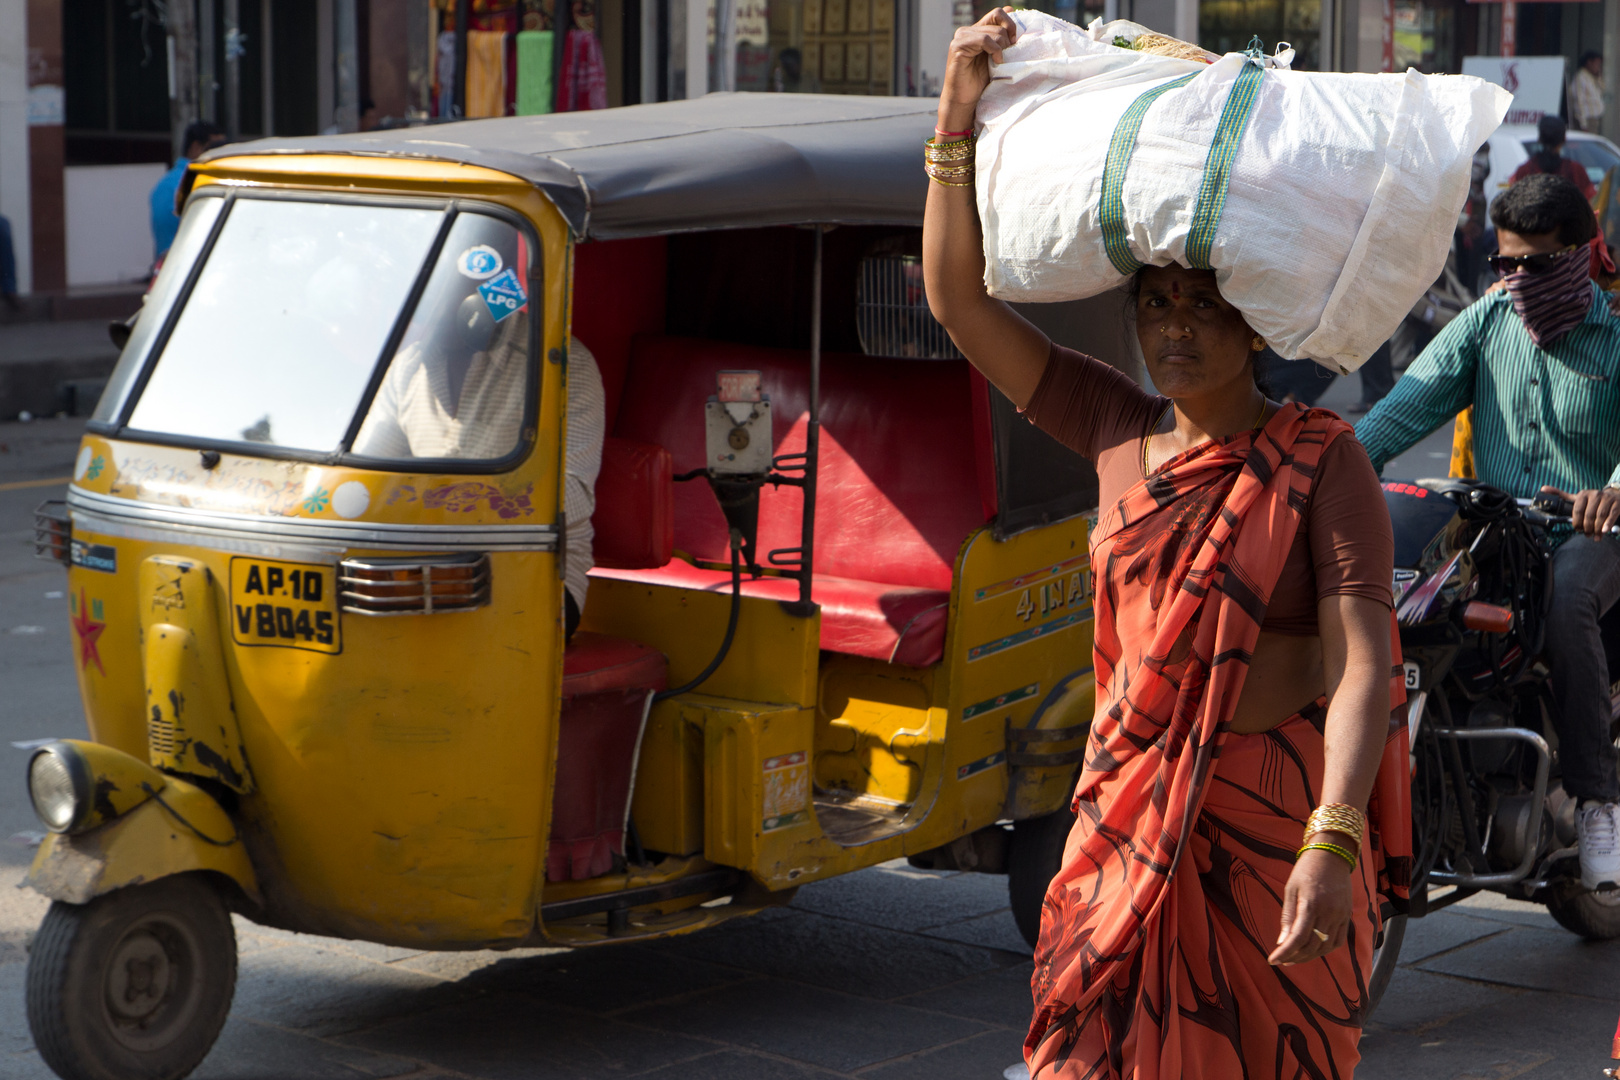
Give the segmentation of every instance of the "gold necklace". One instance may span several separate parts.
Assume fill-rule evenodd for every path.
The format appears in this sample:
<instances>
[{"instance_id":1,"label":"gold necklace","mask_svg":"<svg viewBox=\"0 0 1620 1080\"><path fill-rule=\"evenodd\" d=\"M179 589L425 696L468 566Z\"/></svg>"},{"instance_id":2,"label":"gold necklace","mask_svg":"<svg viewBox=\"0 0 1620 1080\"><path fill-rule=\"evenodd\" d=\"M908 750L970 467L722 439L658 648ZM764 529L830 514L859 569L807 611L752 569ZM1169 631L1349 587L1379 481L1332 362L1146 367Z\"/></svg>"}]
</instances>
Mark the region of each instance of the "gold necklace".
<instances>
[{"instance_id":1,"label":"gold necklace","mask_svg":"<svg viewBox=\"0 0 1620 1080\"><path fill-rule=\"evenodd\" d=\"M1171 401L1159 415L1142 444L1141 458L1142 472L1144 479L1151 474L1148 464L1149 450L1152 438L1157 434L1157 428L1162 424L1165 417L1174 406ZM1270 401L1263 396L1260 409L1251 425L1251 430L1259 429Z\"/></svg>"}]
</instances>

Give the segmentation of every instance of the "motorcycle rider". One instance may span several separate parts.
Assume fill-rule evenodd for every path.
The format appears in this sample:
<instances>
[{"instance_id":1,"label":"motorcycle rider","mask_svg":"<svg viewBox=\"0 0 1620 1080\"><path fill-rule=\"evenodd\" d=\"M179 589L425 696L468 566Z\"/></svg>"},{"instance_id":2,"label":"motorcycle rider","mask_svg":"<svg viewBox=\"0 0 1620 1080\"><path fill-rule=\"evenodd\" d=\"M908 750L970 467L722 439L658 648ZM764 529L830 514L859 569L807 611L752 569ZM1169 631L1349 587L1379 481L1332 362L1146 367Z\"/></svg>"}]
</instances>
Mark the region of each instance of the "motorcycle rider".
<instances>
[{"instance_id":1,"label":"motorcycle rider","mask_svg":"<svg viewBox=\"0 0 1620 1080\"><path fill-rule=\"evenodd\" d=\"M1479 479L1523 499L1551 491L1573 501L1572 529L1556 533L1557 550L1552 562L1554 616L1547 621L1546 640L1564 790L1578 801L1576 819L1582 885L1588 889L1620 887L1620 777L1611 729L1610 679L1598 621L1620 597L1620 539L1607 533L1620 519L1620 318L1590 278L1597 221L1580 191L1562 175L1528 175L1499 196L1489 208L1500 250L1488 260L1507 286L1483 296L1445 327L1355 430L1377 470L1467 406L1473 405L1474 461Z\"/></svg>"}]
</instances>

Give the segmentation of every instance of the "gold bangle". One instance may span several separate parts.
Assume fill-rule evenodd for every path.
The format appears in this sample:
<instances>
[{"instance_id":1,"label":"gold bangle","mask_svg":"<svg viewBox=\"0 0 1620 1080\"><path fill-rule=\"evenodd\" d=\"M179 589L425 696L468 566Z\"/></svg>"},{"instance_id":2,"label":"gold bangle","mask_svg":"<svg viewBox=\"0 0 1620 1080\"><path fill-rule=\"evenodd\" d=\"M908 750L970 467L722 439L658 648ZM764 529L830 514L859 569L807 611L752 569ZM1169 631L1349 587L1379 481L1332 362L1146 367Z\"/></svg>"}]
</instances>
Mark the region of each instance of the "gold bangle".
<instances>
[{"instance_id":1,"label":"gold bangle","mask_svg":"<svg viewBox=\"0 0 1620 1080\"><path fill-rule=\"evenodd\" d=\"M975 173L974 167L971 163L960 166L941 166L930 163L925 163L925 172L932 180L946 186L971 186Z\"/></svg>"},{"instance_id":2,"label":"gold bangle","mask_svg":"<svg viewBox=\"0 0 1620 1080\"><path fill-rule=\"evenodd\" d=\"M1318 833L1329 832L1339 833L1350 837L1358 847L1364 834L1365 817L1360 811L1347 804L1325 804L1312 811L1307 820L1303 838L1307 840Z\"/></svg>"},{"instance_id":3,"label":"gold bangle","mask_svg":"<svg viewBox=\"0 0 1620 1080\"><path fill-rule=\"evenodd\" d=\"M974 139L966 139L942 144L930 139L925 142L925 156L927 160L937 162L954 161L973 158L976 147Z\"/></svg>"},{"instance_id":4,"label":"gold bangle","mask_svg":"<svg viewBox=\"0 0 1620 1080\"><path fill-rule=\"evenodd\" d=\"M1322 850L1331 852L1346 861L1352 871L1357 868L1358 859L1355 853L1339 845L1326 842L1316 842L1303 845L1296 854L1296 862L1306 851L1315 850Z\"/></svg>"}]
</instances>

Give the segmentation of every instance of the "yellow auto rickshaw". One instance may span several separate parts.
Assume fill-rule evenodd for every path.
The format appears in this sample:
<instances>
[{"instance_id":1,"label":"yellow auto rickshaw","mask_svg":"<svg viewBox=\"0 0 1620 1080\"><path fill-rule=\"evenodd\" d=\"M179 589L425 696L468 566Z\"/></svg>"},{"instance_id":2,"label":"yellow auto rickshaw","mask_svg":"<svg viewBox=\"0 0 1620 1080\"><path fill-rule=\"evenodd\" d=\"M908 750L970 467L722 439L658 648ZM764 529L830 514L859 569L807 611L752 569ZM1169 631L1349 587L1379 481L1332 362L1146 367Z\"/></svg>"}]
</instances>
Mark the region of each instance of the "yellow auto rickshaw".
<instances>
[{"instance_id":1,"label":"yellow auto rickshaw","mask_svg":"<svg viewBox=\"0 0 1620 1080\"><path fill-rule=\"evenodd\" d=\"M925 100L713 94L696 101L226 147L191 168L179 233L84 437L65 504L41 507L40 550L67 565L70 623L90 738L44 745L27 767L32 802L48 830L27 882L54 901L29 956L27 1010L40 1054L62 1077L183 1077L207 1054L229 1010L236 973L231 912L269 926L428 950L597 945L695 931L791 898L795 886L904 856L923 866L1009 873L1014 914L1029 937L1071 819L1067 808L1094 700L1087 528L1097 489L1090 466L1023 421L958 355L926 310L917 260L925 185L919 150L934 110ZM606 403L589 588L578 633L565 641L565 452L572 339L593 353ZM1122 322L1106 301L1037 312L1057 339L1129 365Z\"/></svg>"}]
</instances>

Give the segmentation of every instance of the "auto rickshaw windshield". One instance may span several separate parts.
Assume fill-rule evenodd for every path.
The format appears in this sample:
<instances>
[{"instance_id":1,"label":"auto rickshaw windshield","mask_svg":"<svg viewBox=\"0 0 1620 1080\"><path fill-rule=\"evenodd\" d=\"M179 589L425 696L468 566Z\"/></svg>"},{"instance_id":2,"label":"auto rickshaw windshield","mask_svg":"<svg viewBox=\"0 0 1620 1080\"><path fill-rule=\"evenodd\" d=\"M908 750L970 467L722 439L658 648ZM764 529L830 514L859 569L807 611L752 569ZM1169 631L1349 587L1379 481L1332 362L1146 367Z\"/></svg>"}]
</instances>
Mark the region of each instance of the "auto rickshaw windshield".
<instances>
[{"instance_id":1,"label":"auto rickshaw windshield","mask_svg":"<svg viewBox=\"0 0 1620 1080\"><path fill-rule=\"evenodd\" d=\"M139 323L112 381L111 400L145 363L151 371L126 415L130 432L205 443L251 443L297 452L345 452L359 412L367 410L352 450L373 459L500 459L516 449L523 420L529 345L525 241L514 225L493 216L433 207L239 197L229 200L211 243L190 245L189 266L164 266L165 308L179 303L167 335ZM105 401L96 419L116 423L117 401ZM372 379L381 360L389 364L381 380ZM194 282L176 301L182 277ZM151 310L152 322L164 322L165 311Z\"/></svg>"}]
</instances>

